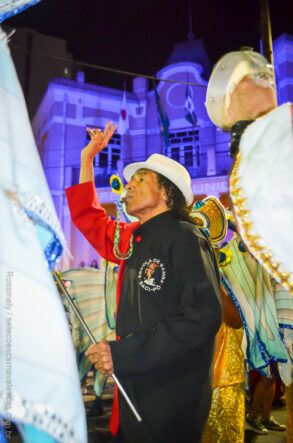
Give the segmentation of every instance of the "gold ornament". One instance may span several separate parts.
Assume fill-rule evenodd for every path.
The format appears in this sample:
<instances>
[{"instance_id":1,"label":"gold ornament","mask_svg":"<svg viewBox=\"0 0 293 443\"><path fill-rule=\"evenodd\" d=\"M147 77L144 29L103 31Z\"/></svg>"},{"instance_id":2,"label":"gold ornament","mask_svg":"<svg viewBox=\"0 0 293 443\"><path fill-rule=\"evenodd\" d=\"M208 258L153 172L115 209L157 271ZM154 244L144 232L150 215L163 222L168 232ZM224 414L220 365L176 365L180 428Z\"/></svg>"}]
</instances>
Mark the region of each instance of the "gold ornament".
<instances>
[{"instance_id":1,"label":"gold ornament","mask_svg":"<svg viewBox=\"0 0 293 443\"><path fill-rule=\"evenodd\" d=\"M279 281L284 287L288 288L289 292L293 295L293 280L289 280L291 273L286 271L280 273L279 269L281 263L273 262L273 255L270 251L269 247L259 244L261 237L250 233L253 227L253 223L249 219L249 210L245 209L246 198L240 197L242 194L242 188L238 188L240 179L238 176L238 169L241 159L240 151L237 155L230 178L230 193L236 214L238 217L238 222L243 231L243 237L249 249L254 253L255 257L261 261L264 267L268 269L275 279Z\"/></svg>"}]
</instances>

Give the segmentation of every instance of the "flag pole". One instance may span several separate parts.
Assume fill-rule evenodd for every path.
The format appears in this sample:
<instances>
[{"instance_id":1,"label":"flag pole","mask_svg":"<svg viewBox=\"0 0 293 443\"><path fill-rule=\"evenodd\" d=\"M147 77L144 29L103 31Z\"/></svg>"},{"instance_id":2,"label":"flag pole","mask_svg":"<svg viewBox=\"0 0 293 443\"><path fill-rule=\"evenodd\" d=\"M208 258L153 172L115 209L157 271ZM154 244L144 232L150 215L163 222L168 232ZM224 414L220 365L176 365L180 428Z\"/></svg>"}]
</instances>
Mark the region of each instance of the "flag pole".
<instances>
[{"instance_id":1,"label":"flag pole","mask_svg":"<svg viewBox=\"0 0 293 443\"><path fill-rule=\"evenodd\" d=\"M97 343L94 337L83 318L79 310L71 298L56 270L53 270L53 275L55 280L63 294L72 308L77 317L88 336L92 343L95 344ZM142 420L141 416L139 415L134 406L123 387L114 373L111 375L117 386L122 395L133 413L138 422L141 422Z\"/></svg>"},{"instance_id":2,"label":"flag pole","mask_svg":"<svg viewBox=\"0 0 293 443\"><path fill-rule=\"evenodd\" d=\"M274 67L273 49L272 40L271 24L270 17L269 0L259 0L260 12L261 30L262 50L263 54L268 60L272 67L273 77L275 89L276 90L275 72Z\"/></svg>"}]
</instances>

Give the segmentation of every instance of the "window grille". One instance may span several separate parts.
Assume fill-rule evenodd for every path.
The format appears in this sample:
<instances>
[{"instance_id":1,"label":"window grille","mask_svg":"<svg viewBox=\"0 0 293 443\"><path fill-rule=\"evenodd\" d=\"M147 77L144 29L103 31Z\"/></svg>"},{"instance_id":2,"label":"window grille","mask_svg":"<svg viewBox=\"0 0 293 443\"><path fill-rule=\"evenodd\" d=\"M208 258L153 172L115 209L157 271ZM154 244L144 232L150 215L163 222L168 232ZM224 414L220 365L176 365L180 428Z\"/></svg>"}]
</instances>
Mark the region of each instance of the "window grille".
<instances>
[{"instance_id":1,"label":"window grille","mask_svg":"<svg viewBox=\"0 0 293 443\"><path fill-rule=\"evenodd\" d=\"M170 133L169 140L169 147L164 148L164 154L173 159L177 161L187 167L190 172L192 176L196 175L196 171L200 165L200 151L199 134L199 130L193 129L195 130L190 130L175 132Z\"/></svg>"}]
</instances>

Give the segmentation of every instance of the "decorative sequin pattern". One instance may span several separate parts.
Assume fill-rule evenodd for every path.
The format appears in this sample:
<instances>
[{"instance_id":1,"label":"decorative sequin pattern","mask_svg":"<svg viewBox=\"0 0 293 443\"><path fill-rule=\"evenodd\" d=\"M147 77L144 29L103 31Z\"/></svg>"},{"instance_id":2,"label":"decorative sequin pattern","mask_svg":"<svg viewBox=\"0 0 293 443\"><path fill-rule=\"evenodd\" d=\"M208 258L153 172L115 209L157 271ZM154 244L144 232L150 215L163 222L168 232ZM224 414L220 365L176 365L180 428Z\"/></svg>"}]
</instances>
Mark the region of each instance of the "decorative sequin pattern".
<instances>
[{"instance_id":1,"label":"decorative sequin pattern","mask_svg":"<svg viewBox=\"0 0 293 443\"><path fill-rule=\"evenodd\" d=\"M42 219L56 234L60 241L63 247L65 247L65 238L63 233L61 229L59 221L57 217L45 204L39 196L31 192L21 193L17 192L16 195L24 208L27 210L32 212Z\"/></svg>"},{"instance_id":2,"label":"decorative sequin pattern","mask_svg":"<svg viewBox=\"0 0 293 443\"><path fill-rule=\"evenodd\" d=\"M244 356L241 347L241 343L243 335L243 328L238 329L234 329L223 323L216 336L216 345L214 361L213 394L211 408L202 439L202 443L244 443L245 410L245 377Z\"/></svg>"},{"instance_id":3,"label":"decorative sequin pattern","mask_svg":"<svg viewBox=\"0 0 293 443\"><path fill-rule=\"evenodd\" d=\"M238 329L234 329L228 326L223 322L218 332L216 338L216 345L214 361L214 367L213 388L221 387L238 383L245 382L245 376L244 355L241 346L244 331L243 328Z\"/></svg>"},{"instance_id":4,"label":"decorative sequin pattern","mask_svg":"<svg viewBox=\"0 0 293 443\"><path fill-rule=\"evenodd\" d=\"M208 419L205 428L201 443L244 443L245 411L244 383L239 383L234 385L215 388L213 391L212 403Z\"/></svg>"},{"instance_id":5,"label":"decorative sequin pattern","mask_svg":"<svg viewBox=\"0 0 293 443\"><path fill-rule=\"evenodd\" d=\"M5 1L2 1L0 7L0 22L1 24L4 20L21 12L25 9L39 2L41 0L9 0Z\"/></svg>"},{"instance_id":6,"label":"decorative sequin pattern","mask_svg":"<svg viewBox=\"0 0 293 443\"><path fill-rule=\"evenodd\" d=\"M250 212L247 208L247 200L243 195L243 189L239 186L240 178L238 172L239 166L242 159L239 151L237 155L230 178L230 192L238 224L242 235L248 248L259 262L266 268L269 269L269 273L293 295L293 283L291 271L285 271L283 264L275 261L274 259L274 255L270 247L263 244L260 235L253 234L253 224L250 219ZM280 266L283 270L283 271L278 270Z\"/></svg>"},{"instance_id":7,"label":"decorative sequin pattern","mask_svg":"<svg viewBox=\"0 0 293 443\"><path fill-rule=\"evenodd\" d=\"M20 422L32 425L45 432L61 443L82 443L77 438L72 428L60 417L56 415L52 409L44 404L40 403L37 404L25 399L21 399L18 395L14 394L11 399L9 397L9 415L10 415ZM4 390L0 394L0 410L5 411L7 404L7 395Z\"/></svg>"},{"instance_id":8,"label":"decorative sequin pattern","mask_svg":"<svg viewBox=\"0 0 293 443\"><path fill-rule=\"evenodd\" d=\"M66 242L57 217L45 204L39 196L31 192L24 193L20 193L17 188L13 188L11 191L5 190L6 195L10 197L12 204L13 211L21 224L26 227L34 229L34 225L38 225L41 226L51 233L51 239L43 248L46 259L50 270L54 268L61 256L64 248L66 249Z\"/></svg>"}]
</instances>

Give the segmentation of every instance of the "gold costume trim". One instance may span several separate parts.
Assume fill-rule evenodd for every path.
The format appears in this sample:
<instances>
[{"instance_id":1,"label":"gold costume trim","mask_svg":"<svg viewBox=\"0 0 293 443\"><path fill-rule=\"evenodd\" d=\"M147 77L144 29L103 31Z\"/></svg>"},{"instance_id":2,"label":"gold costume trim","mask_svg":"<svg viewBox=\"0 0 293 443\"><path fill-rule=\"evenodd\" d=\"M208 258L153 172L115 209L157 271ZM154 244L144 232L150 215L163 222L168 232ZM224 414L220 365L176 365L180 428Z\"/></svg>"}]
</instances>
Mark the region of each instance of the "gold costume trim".
<instances>
[{"instance_id":1,"label":"gold costume trim","mask_svg":"<svg viewBox=\"0 0 293 443\"><path fill-rule=\"evenodd\" d=\"M217 334L216 339L213 380L213 391L211 407L201 443L244 443L245 414L245 379L244 356L241 348L241 344L244 328L236 329L230 327L223 322Z\"/></svg>"},{"instance_id":2,"label":"gold costume trim","mask_svg":"<svg viewBox=\"0 0 293 443\"><path fill-rule=\"evenodd\" d=\"M245 393L244 382L228 386L218 387L213 390L212 404L207 422L205 426L204 432L201 443L244 443L245 421Z\"/></svg>"},{"instance_id":3,"label":"gold costume trim","mask_svg":"<svg viewBox=\"0 0 293 443\"><path fill-rule=\"evenodd\" d=\"M240 225L244 232L244 240L249 248L254 254L257 259L262 263L265 268L267 268L274 278L279 282L293 295L293 280L289 280L290 276L290 272L280 272L278 269L281 264L273 261L273 256L270 247L259 244L260 236L251 234L251 231L253 227L253 223L249 219L249 210L245 208L246 200L242 195L243 191L239 184L238 169L241 159L241 155L239 151L236 158L230 178L230 193L237 217Z\"/></svg>"}]
</instances>

